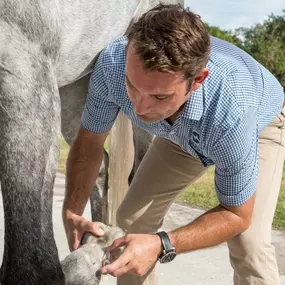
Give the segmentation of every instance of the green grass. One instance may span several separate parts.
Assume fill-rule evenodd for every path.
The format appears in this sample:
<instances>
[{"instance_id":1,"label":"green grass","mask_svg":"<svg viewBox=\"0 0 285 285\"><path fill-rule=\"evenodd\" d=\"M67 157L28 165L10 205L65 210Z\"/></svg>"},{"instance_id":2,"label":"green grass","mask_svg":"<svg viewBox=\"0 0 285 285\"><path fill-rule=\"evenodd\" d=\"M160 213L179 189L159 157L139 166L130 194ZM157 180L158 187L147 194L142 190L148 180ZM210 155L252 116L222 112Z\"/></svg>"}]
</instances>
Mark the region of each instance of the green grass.
<instances>
[{"instance_id":1,"label":"green grass","mask_svg":"<svg viewBox=\"0 0 285 285\"><path fill-rule=\"evenodd\" d=\"M178 200L186 203L194 207L197 207L205 209L209 209L214 207L218 204L218 200L214 188L214 167L211 167L201 178L196 181L179 196ZM274 219L273 223L273 227L281 230L285 230L285 166L284 169L281 188ZM65 174L65 165L67 156L69 151L69 146L61 136L60 146L60 150L59 165L58 171ZM104 147L108 150L108 139Z\"/></svg>"},{"instance_id":2,"label":"green grass","mask_svg":"<svg viewBox=\"0 0 285 285\"><path fill-rule=\"evenodd\" d=\"M192 206L201 208L205 209L209 209L214 207L218 204L218 200L215 193L214 184L214 167L211 167L203 176L196 181L181 194L178 199L183 202L184 202ZM281 188L277 205L273 223L273 227L281 230L285 230L285 165L283 169L283 174Z\"/></svg>"},{"instance_id":3,"label":"green grass","mask_svg":"<svg viewBox=\"0 0 285 285\"><path fill-rule=\"evenodd\" d=\"M66 161L69 151L70 147L69 146L66 142L62 136L61 135L60 142L60 152L58 166L58 172L65 174L66 168ZM109 139L108 137L106 140L105 147L105 148L108 152Z\"/></svg>"},{"instance_id":4,"label":"green grass","mask_svg":"<svg viewBox=\"0 0 285 285\"><path fill-rule=\"evenodd\" d=\"M214 183L214 167L211 167L204 175L197 180L189 187L179 196L179 201L181 201L189 204L193 206L205 209L209 209L214 207L218 205L219 203L215 192Z\"/></svg>"},{"instance_id":5,"label":"green grass","mask_svg":"<svg viewBox=\"0 0 285 285\"><path fill-rule=\"evenodd\" d=\"M285 230L285 168L283 168L283 172L281 188L278 201L274 218L273 225L274 227L283 230Z\"/></svg>"},{"instance_id":6,"label":"green grass","mask_svg":"<svg viewBox=\"0 0 285 285\"><path fill-rule=\"evenodd\" d=\"M66 142L62 136L61 135L60 142L60 152L58 166L58 172L65 174L66 168L66 161L69 151L70 147L69 146Z\"/></svg>"}]
</instances>

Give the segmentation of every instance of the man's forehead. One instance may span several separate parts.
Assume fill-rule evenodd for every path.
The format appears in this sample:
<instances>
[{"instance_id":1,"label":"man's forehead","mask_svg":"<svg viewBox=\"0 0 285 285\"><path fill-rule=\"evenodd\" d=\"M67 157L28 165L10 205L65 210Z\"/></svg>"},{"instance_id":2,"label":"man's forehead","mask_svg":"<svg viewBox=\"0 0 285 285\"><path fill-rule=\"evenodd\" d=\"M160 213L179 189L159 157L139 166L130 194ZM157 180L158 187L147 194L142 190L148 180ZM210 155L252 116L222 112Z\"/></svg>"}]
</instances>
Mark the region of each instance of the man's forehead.
<instances>
[{"instance_id":1,"label":"man's forehead","mask_svg":"<svg viewBox=\"0 0 285 285\"><path fill-rule=\"evenodd\" d=\"M136 53L136 51L132 43L130 42L127 49L126 65L125 70L125 75L129 82L130 82L135 88L137 84L145 82L148 85L157 86L162 85L159 83L163 83L163 87L168 90L167 86L179 85L185 81L184 75L182 71L178 72L163 72L155 70L147 70L143 67L143 63L141 59Z\"/></svg>"}]
</instances>

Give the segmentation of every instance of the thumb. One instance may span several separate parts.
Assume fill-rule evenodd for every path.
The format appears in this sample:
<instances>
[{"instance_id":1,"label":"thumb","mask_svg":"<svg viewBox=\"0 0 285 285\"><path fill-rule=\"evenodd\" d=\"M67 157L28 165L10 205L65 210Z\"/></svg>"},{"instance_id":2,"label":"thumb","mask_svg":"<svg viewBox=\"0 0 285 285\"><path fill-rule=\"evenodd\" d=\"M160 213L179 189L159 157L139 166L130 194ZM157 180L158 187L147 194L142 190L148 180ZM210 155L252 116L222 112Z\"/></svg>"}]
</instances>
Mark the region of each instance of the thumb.
<instances>
[{"instance_id":1,"label":"thumb","mask_svg":"<svg viewBox=\"0 0 285 285\"><path fill-rule=\"evenodd\" d=\"M128 244L128 242L126 236L122 237L121 237L114 240L113 244L109 247L107 249L108 252L113 252L115 251L119 248Z\"/></svg>"},{"instance_id":2,"label":"thumb","mask_svg":"<svg viewBox=\"0 0 285 285\"><path fill-rule=\"evenodd\" d=\"M102 236L104 235L104 231L103 230L100 226L99 224L90 222L88 226L88 231L96 236Z\"/></svg>"}]
</instances>

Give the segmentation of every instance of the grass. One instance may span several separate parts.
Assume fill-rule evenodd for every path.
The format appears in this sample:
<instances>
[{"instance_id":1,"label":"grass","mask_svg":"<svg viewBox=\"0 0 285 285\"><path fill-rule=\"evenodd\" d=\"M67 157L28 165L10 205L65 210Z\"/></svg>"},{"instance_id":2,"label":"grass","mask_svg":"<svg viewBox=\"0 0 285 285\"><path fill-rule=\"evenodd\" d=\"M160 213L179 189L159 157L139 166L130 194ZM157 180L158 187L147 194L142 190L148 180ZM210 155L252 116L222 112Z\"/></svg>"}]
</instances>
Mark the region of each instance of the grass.
<instances>
[{"instance_id":1,"label":"grass","mask_svg":"<svg viewBox=\"0 0 285 285\"><path fill-rule=\"evenodd\" d=\"M178 200L186 203L194 207L197 207L205 209L209 209L215 207L218 203L214 187L214 167L211 167L201 178L196 181L179 196ZM285 230L285 168L284 166L281 188L274 219L273 223L273 227L281 230ZM65 165L67 156L69 151L69 146L61 136L60 147L60 152L58 172L65 173ZM108 139L105 148L108 149Z\"/></svg>"},{"instance_id":2,"label":"grass","mask_svg":"<svg viewBox=\"0 0 285 285\"><path fill-rule=\"evenodd\" d=\"M66 161L69 151L70 147L69 146L66 142L62 136L61 135L60 142L60 152L58 166L58 172L65 174L66 166Z\"/></svg>"},{"instance_id":3,"label":"grass","mask_svg":"<svg viewBox=\"0 0 285 285\"><path fill-rule=\"evenodd\" d=\"M58 172L65 174L66 168L66 161L69 151L70 147L69 146L66 142L62 136L61 135L60 142L60 152L58 166ZM107 137L105 145L105 149L109 150L108 149L108 147L109 141Z\"/></svg>"},{"instance_id":4,"label":"grass","mask_svg":"<svg viewBox=\"0 0 285 285\"><path fill-rule=\"evenodd\" d=\"M219 203L215 192L214 183L214 167L211 167L202 177L197 180L189 187L179 196L179 201L181 201L189 204L193 206L205 209L209 209L214 207L218 205Z\"/></svg>"},{"instance_id":5,"label":"grass","mask_svg":"<svg viewBox=\"0 0 285 285\"><path fill-rule=\"evenodd\" d=\"M197 207L205 209L209 209L214 207L218 204L218 200L215 193L214 184L214 167L211 167L203 176L196 181L181 194L178 199L181 201L186 203L194 207ZM284 165L283 172L281 188L277 205L276 209L273 223L273 227L285 231L285 167Z\"/></svg>"}]
</instances>

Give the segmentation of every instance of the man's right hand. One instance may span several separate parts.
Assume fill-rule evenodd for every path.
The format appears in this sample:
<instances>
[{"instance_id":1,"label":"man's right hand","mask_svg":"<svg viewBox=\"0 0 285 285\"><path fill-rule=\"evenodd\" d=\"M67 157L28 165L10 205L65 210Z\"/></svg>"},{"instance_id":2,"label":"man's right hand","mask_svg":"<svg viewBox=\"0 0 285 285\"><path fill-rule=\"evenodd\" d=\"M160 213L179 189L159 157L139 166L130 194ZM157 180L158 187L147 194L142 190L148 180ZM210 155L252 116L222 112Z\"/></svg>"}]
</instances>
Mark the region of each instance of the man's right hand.
<instances>
[{"instance_id":1,"label":"man's right hand","mask_svg":"<svg viewBox=\"0 0 285 285\"><path fill-rule=\"evenodd\" d=\"M83 217L84 216L77 215L68 210L64 210L63 215L63 221L70 250L73 251L79 248L83 236L84 236L85 232L89 232L95 235L96 236L102 236L104 235L104 231L100 228L99 224L90 221Z\"/></svg>"}]
</instances>

